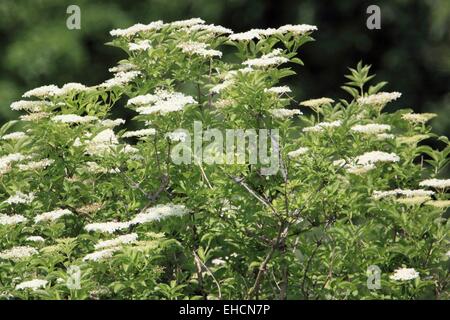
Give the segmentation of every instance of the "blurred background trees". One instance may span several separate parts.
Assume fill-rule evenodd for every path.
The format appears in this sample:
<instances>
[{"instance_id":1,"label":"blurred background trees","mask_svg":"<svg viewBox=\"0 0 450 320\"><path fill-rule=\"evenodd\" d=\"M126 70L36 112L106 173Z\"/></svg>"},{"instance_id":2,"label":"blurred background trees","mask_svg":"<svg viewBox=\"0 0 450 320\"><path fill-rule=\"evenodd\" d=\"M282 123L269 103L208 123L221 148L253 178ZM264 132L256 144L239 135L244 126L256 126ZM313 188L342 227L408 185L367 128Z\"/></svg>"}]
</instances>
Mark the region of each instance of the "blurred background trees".
<instances>
[{"instance_id":1,"label":"blurred background trees","mask_svg":"<svg viewBox=\"0 0 450 320\"><path fill-rule=\"evenodd\" d=\"M108 32L113 28L126 27L138 22L145 23L155 20L171 21L193 17L201 17L209 23L220 24L237 32L253 28L277 27L284 24L307 23L317 25L320 30L314 34L317 42L306 45L300 54L306 66L296 68L299 74L294 83L289 83L300 100L325 96L336 98L346 97L346 93L338 88L345 80L343 75L360 60L373 65L373 71L377 73L377 79L389 81L386 91L402 91L403 97L389 108L409 107L418 112L435 112L439 115L432 124L438 134L450 134L450 89L450 0L328 1L306 0L225 0L221 1L203 0L94 0L0 0L0 122L16 117L9 107L12 101L18 100L24 91L45 84L61 85L67 82L79 82L89 85L97 84L110 77L107 69L125 56L120 50L103 45L111 39ZM370 30L366 28L366 9L371 3L381 7L381 30ZM67 8L71 3L81 7L81 30L70 30L66 28Z\"/></svg>"}]
</instances>

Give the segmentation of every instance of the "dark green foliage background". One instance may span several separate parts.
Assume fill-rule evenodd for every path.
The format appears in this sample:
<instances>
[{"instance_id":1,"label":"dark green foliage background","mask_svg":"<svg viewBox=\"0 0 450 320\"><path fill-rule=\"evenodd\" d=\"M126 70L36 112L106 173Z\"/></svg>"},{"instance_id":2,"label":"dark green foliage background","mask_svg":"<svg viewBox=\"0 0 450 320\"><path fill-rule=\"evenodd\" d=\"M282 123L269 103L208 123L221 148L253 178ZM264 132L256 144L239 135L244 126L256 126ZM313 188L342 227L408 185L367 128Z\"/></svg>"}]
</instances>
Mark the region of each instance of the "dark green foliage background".
<instances>
[{"instance_id":1,"label":"dark green foliage background","mask_svg":"<svg viewBox=\"0 0 450 320\"><path fill-rule=\"evenodd\" d=\"M146 23L155 20L169 21L193 17L201 17L209 23L221 24L236 31L244 31L251 28L276 27L285 24L307 23L317 25L320 30L314 34L317 42L302 48L300 55L307 67L298 67L299 75L291 85L300 99L305 99L326 96L337 98L345 96L344 92L337 89L342 82L347 66L353 66L360 60L373 65L373 70L377 72L378 78L390 81L387 90L403 92L403 97L389 108L410 107L419 112L436 112L439 116L431 123L436 133L449 135L450 121L448 115L450 108L450 0L334 1L302 0L298 1L280 0L227 0L223 1L201 0L150 0L140 1L118 0L1 0L0 5L0 123L15 117L9 106L12 101L18 100L24 91L41 85L53 83L59 85L69 82L81 82L88 85L94 85L110 77L107 69L125 56L119 50L103 45L112 38L107 33L113 28L129 26L138 22ZM371 3L381 6L382 30L367 30L366 25L366 9ZM67 7L70 3L81 7L81 30L70 30L66 29ZM125 111L117 111L118 115L126 117Z\"/></svg>"}]
</instances>

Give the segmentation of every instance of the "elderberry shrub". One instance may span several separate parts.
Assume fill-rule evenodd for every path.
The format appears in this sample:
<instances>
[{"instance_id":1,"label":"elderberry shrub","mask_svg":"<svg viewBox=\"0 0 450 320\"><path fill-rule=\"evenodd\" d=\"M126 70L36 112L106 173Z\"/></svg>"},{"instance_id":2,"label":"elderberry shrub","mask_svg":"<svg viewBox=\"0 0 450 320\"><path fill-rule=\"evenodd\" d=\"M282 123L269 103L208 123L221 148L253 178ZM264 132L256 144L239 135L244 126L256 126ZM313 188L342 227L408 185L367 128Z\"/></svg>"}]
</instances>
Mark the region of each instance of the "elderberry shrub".
<instances>
[{"instance_id":1,"label":"elderberry shrub","mask_svg":"<svg viewBox=\"0 0 450 320\"><path fill-rule=\"evenodd\" d=\"M400 299L423 298L448 299L449 228L447 216L449 179L438 178L448 161L448 138L435 136L426 123L436 115L400 110L389 114L382 109L402 94L380 91L387 83L369 84L373 77L361 62L351 71L343 88L351 97L347 100L320 98L298 103L283 78L294 75L293 64L304 65L297 53L317 28L310 25L288 25L275 29L255 29L239 34L196 18L169 23L158 21L110 31L114 39L108 44L122 49L129 55L110 70L115 76L91 88L78 83L44 86L28 91L11 108L22 112L18 120L6 123L0 129L0 293L2 299L344 299ZM125 120L109 118L119 99L133 110L135 131L124 130ZM227 131L256 134L251 139L244 134L240 149L236 146L223 153ZM441 151L419 143L427 138L441 141ZM261 157L259 149L263 140L272 147L267 158ZM195 140L192 127L196 123L206 130ZM235 52L222 59L222 49Z\"/></svg>"}]
</instances>

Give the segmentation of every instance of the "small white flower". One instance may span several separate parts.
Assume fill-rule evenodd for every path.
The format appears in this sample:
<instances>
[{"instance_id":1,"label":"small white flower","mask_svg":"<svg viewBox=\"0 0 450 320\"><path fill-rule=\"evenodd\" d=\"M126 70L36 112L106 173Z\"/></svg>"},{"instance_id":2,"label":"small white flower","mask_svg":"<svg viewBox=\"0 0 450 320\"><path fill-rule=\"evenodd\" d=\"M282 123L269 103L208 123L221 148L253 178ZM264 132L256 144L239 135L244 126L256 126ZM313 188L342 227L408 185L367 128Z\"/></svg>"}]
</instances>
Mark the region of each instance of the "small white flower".
<instances>
[{"instance_id":1,"label":"small white flower","mask_svg":"<svg viewBox=\"0 0 450 320\"><path fill-rule=\"evenodd\" d=\"M94 252L86 255L83 259L83 261L97 261L108 258L111 258L116 251L120 250L120 248L116 247L114 248L110 248L103 250Z\"/></svg>"},{"instance_id":2,"label":"small white flower","mask_svg":"<svg viewBox=\"0 0 450 320\"><path fill-rule=\"evenodd\" d=\"M209 49L209 45L205 43L199 42L190 41L188 42L183 42L176 46L181 49L183 53L185 53L189 55L199 55L206 58L207 57L214 57L216 56L220 58L222 56L222 52L221 52L217 50Z\"/></svg>"},{"instance_id":3,"label":"small white flower","mask_svg":"<svg viewBox=\"0 0 450 320\"><path fill-rule=\"evenodd\" d=\"M303 128L302 131L305 132L321 132L329 128L334 128L338 127L342 125L342 122L339 120L331 122L321 122L314 126L308 127Z\"/></svg>"},{"instance_id":4,"label":"small white flower","mask_svg":"<svg viewBox=\"0 0 450 320\"><path fill-rule=\"evenodd\" d=\"M79 83L67 83L61 89L57 90L59 91L55 94L59 96L70 94L68 93L77 93L89 90L89 88Z\"/></svg>"},{"instance_id":5,"label":"small white flower","mask_svg":"<svg viewBox=\"0 0 450 320\"><path fill-rule=\"evenodd\" d=\"M104 130L99 133L91 140L86 143L86 152L91 155L98 155L100 156L108 153L112 151L112 148L118 144L118 140L113 130L108 128Z\"/></svg>"},{"instance_id":6,"label":"small white flower","mask_svg":"<svg viewBox=\"0 0 450 320\"><path fill-rule=\"evenodd\" d=\"M114 67L108 69L109 72L114 73L123 72L134 71L138 68L135 64L129 63L122 63Z\"/></svg>"},{"instance_id":7,"label":"small white flower","mask_svg":"<svg viewBox=\"0 0 450 320\"><path fill-rule=\"evenodd\" d=\"M24 115L22 115L18 118L23 121L37 121L50 116L50 113L44 112L37 112L28 114Z\"/></svg>"},{"instance_id":8,"label":"small white flower","mask_svg":"<svg viewBox=\"0 0 450 320\"><path fill-rule=\"evenodd\" d=\"M30 204L34 199L35 198L34 193L25 194L21 192L16 192L14 195L10 196L7 200L3 201L4 203L11 204Z\"/></svg>"},{"instance_id":9,"label":"small white flower","mask_svg":"<svg viewBox=\"0 0 450 320\"><path fill-rule=\"evenodd\" d=\"M427 122L437 116L437 114L433 113L408 113L402 115L402 119L415 124L422 124Z\"/></svg>"},{"instance_id":10,"label":"small white flower","mask_svg":"<svg viewBox=\"0 0 450 320\"><path fill-rule=\"evenodd\" d=\"M216 258L211 261L213 265L218 266L227 264L226 263L226 261L222 259L218 258Z\"/></svg>"},{"instance_id":11,"label":"small white flower","mask_svg":"<svg viewBox=\"0 0 450 320\"><path fill-rule=\"evenodd\" d=\"M142 40L135 43L130 43L129 46L129 50L132 51L145 51L151 48L152 48L151 44L149 40Z\"/></svg>"},{"instance_id":12,"label":"small white flower","mask_svg":"<svg viewBox=\"0 0 450 320\"><path fill-rule=\"evenodd\" d=\"M394 272L390 277L391 280L402 281L407 281L415 279L419 277L419 272L418 272L413 268L398 268L400 269L396 269Z\"/></svg>"},{"instance_id":13,"label":"small white flower","mask_svg":"<svg viewBox=\"0 0 450 320\"><path fill-rule=\"evenodd\" d=\"M27 258L33 255L38 254L38 252L35 248L27 246L17 246L10 249L0 252L0 259L6 259L16 261Z\"/></svg>"},{"instance_id":14,"label":"small white flower","mask_svg":"<svg viewBox=\"0 0 450 320\"><path fill-rule=\"evenodd\" d=\"M38 223L44 221L53 221L58 219L63 216L70 215L72 215L72 212L70 210L66 209L59 209L52 211L43 213L39 215L37 215L34 219L35 222Z\"/></svg>"},{"instance_id":15,"label":"small white flower","mask_svg":"<svg viewBox=\"0 0 450 320\"><path fill-rule=\"evenodd\" d=\"M19 163L18 168L23 171L32 170L38 170L47 168L49 166L54 163L54 160L50 159L41 159L43 160L36 161L32 161L25 164L20 164Z\"/></svg>"},{"instance_id":16,"label":"small white flower","mask_svg":"<svg viewBox=\"0 0 450 320\"><path fill-rule=\"evenodd\" d=\"M273 87L268 89L264 89L264 92L266 92L278 94L290 93L291 91L291 89L287 86L280 86L278 87Z\"/></svg>"},{"instance_id":17,"label":"small white flower","mask_svg":"<svg viewBox=\"0 0 450 320\"><path fill-rule=\"evenodd\" d=\"M379 134L391 130L391 126L390 125L380 124L367 124L365 125L356 125L351 127L351 130L359 133L368 134Z\"/></svg>"},{"instance_id":18,"label":"small white flower","mask_svg":"<svg viewBox=\"0 0 450 320\"><path fill-rule=\"evenodd\" d=\"M139 71L128 71L124 72L120 71L120 72L115 73L113 78L107 80L98 86L100 88L111 89L115 87L122 87L126 85L139 76L142 73Z\"/></svg>"},{"instance_id":19,"label":"small white flower","mask_svg":"<svg viewBox=\"0 0 450 320\"><path fill-rule=\"evenodd\" d=\"M314 109L314 110L321 106L326 104L330 104L334 102L334 100L330 98L321 97L323 98L312 99L304 101L303 101L299 104L310 108Z\"/></svg>"},{"instance_id":20,"label":"small white flower","mask_svg":"<svg viewBox=\"0 0 450 320\"><path fill-rule=\"evenodd\" d=\"M24 216L16 214L11 216L4 214L0 214L0 225L13 225L26 222L28 220Z\"/></svg>"},{"instance_id":21,"label":"small white flower","mask_svg":"<svg viewBox=\"0 0 450 320\"><path fill-rule=\"evenodd\" d=\"M158 30L162 28L163 26L163 22L161 21L156 21L150 23L146 25L139 23L125 29L115 29L110 31L111 36L122 37L131 37L141 32L148 32Z\"/></svg>"},{"instance_id":22,"label":"small white flower","mask_svg":"<svg viewBox=\"0 0 450 320\"><path fill-rule=\"evenodd\" d=\"M281 109L276 109L270 110L270 114L271 113L273 117L282 119L287 118L291 118L295 115L301 115L302 113L300 110L296 109L287 109L279 108Z\"/></svg>"},{"instance_id":23,"label":"small white flower","mask_svg":"<svg viewBox=\"0 0 450 320\"><path fill-rule=\"evenodd\" d=\"M295 158L308 152L309 150L310 149L306 147L302 147L298 149L290 152L286 155L291 158Z\"/></svg>"},{"instance_id":24,"label":"small white flower","mask_svg":"<svg viewBox=\"0 0 450 320\"><path fill-rule=\"evenodd\" d=\"M187 28L188 33L189 32L198 31L206 31L210 33L217 34L231 34L234 32L230 29L226 28L222 26L217 26L213 24L207 25L201 24L197 24Z\"/></svg>"},{"instance_id":25,"label":"small white flower","mask_svg":"<svg viewBox=\"0 0 450 320\"><path fill-rule=\"evenodd\" d=\"M171 26L179 28L191 27L195 25L204 24L205 22L203 19L199 18L191 18L191 19L176 21L170 23Z\"/></svg>"},{"instance_id":26,"label":"small white flower","mask_svg":"<svg viewBox=\"0 0 450 320\"><path fill-rule=\"evenodd\" d=\"M38 289L46 286L48 282L47 280L38 279L34 279L32 280L23 282L17 285L15 288L17 290L31 289L34 291Z\"/></svg>"},{"instance_id":27,"label":"small white flower","mask_svg":"<svg viewBox=\"0 0 450 320\"><path fill-rule=\"evenodd\" d=\"M167 204L165 205L158 205L154 207L149 208L136 215L130 222L132 224L140 224L155 221L159 221L172 216L180 216L184 215L188 213L188 211L185 206L181 205Z\"/></svg>"},{"instance_id":28,"label":"small white flower","mask_svg":"<svg viewBox=\"0 0 450 320\"><path fill-rule=\"evenodd\" d=\"M39 236L30 236L26 238L27 241L36 242L43 242L46 240L43 237Z\"/></svg>"},{"instance_id":29,"label":"small white flower","mask_svg":"<svg viewBox=\"0 0 450 320\"><path fill-rule=\"evenodd\" d=\"M317 26L311 25L306 24L294 25L289 24L278 28L278 31L284 33L290 32L296 35L301 35L318 30Z\"/></svg>"},{"instance_id":30,"label":"small white flower","mask_svg":"<svg viewBox=\"0 0 450 320\"><path fill-rule=\"evenodd\" d=\"M233 85L234 81L235 80L225 80L225 81L214 86L210 89L210 92L216 94L217 94L228 88L232 85Z\"/></svg>"},{"instance_id":31,"label":"small white flower","mask_svg":"<svg viewBox=\"0 0 450 320\"><path fill-rule=\"evenodd\" d=\"M27 137L27 135L23 132L11 132L13 133L6 134L1 137L2 140L18 140Z\"/></svg>"},{"instance_id":32,"label":"small white flower","mask_svg":"<svg viewBox=\"0 0 450 320\"><path fill-rule=\"evenodd\" d=\"M28 91L24 93L22 97L32 97L32 96L40 98L52 97L59 94L59 90L60 90L57 86L53 85L45 85L47 86L42 86Z\"/></svg>"},{"instance_id":33,"label":"small white flower","mask_svg":"<svg viewBox=\"0 0 450 320\"><path fill-rule=\"evenodd\" d=\"M94 121L98 119L97 117L93 116L81 116L73 114L64 114L62 115L58 115L51 118L52 121L56 122L67 123L71 124L72 123L86 123Z\"/></svg>"},{"instance_id":34,"label":"small white flower","mask_svg":"<svg viewBox=\"0 0 450 320\"><path fill-rule=\"evenodd\" d=\"M122 222L113 221L109 222L92 223L85 226L84 229L89 232L90 231L98 232L113 233L119 230L121 230L129 228L130 224L129 222Z\"/></svg>"},{"instance_id":35,"label":"small white flower","mask_svg":"<svg viewBox=\"0 0 450 320\"><path fill-rule=\"evenodd\" d=\"M243 64L248 66L251 67L259 67L261 68L274 66L282 64L287 62L290 60L280 55L282 54L282 50L278 49L276 49L271 52L262 56L259 58L250 59L243 62Z\"/></svg>"},{"instance_id":36,"label":"small white flower","mask_svg":"<svg viewBox=\"0 0 450 320\"><path fill-rule=\"evenodd\" d=\"M109 128L113 128L120 125L125 124L126 121L124 119L118 118L113 120L111 119L107 119L100 121L100 124L105 127Z\"/></svg>"},{"instance_id":37,"label":"small white flower","mask_svg":"<svg viewBox=\"0 0 450 320\"><path fill-rule=\"evenodd\" d=\"M369 152L362 154L364 155L358 156L355 160L356 164L361 165L366 165L375 164L379 162L397 162L400 160L399 156L394 153L389 153L378 151L371 151L373 152Z\"/></svg>"},{"instance_id":38,"label":"small white flower","mask_svg":"<svg viewBox=\"0 0 450 320\"><path fill-rule=\"evenodd\" d=\"M438 189L442 189L449 188L450 186L450 179L428 179L419 183L419 186L436 188Z\"/></svg>"},{"instance_id":39,"label":"small white flower","mask_svg":"<svg viewBox=\"0 0 450 320\"><path fill-rule=\"evenodd\" d=\"M143 115L156 114L161 114L163 115L172 112L181 111L186 105L198 103L191 96L187 96L182 93L176 92L170 92L166 90L162 89L157 89L154 94L149 94L141 96L138 96L128 101L128 105L134 105L139 107L135 110Z\"/></svg>"},{"instance_id":40,"label":"small white flower","mask_svg":"<svg viewBox=\"0 0 450 320\"><path fill-rule=\"evenodd\" d=\"M138 238L138 236L135 232L130 234L122 235L110 240L101 241L96 244L95 247L96 250L106 248L112 247L116 247L123 244L130 244L136 242Z\"/></svg>"},{"instance_id":41,"label":"small white flower","mask_svg":"<svg viewBox=\"0 0 450 320\"><path fill-rule=\"evenodd\" d=\"M129 131L125 132L122 136L122 138L137 137L143 137L147 136L154 135L156 134L156 130L152 128L148 128L150 129L144 129L133 131Z\"/></svg>"},{"instance_id":42,"label":"small white flower","mask_svg":"<svg viewBox=\"0 0 450 320\"><path fill-rule=\"evenodd\" d=\"M49 103L45 101L29 101L22 100L14 102L10 105L11 110L19 111L38 112L39 112L49 105Z\"/></svg>"},{"instance_id":43,"label":"small white flower","mask_svg":"<svg viewBox=\"0 0 450 320\"><path fill-rule=\"evenodd\" d=\"M401 93L397 92L380 92L380 93L358 98L357 102L361 105L376 105L376 106L380 105L382 106L401 97Z\"/></svg>"}]
</instances>

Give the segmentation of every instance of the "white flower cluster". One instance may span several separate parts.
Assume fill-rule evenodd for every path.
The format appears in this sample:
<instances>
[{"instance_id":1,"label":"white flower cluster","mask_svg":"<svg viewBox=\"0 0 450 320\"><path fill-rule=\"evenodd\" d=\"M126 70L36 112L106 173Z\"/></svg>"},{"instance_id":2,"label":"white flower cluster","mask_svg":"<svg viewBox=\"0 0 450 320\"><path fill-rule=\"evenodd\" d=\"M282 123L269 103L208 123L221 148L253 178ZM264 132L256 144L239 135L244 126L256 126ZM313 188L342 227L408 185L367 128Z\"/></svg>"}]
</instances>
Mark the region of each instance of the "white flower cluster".
<instances>
[{"instance_id":1,"label":"white flower cluster","mask_svg":"<svg viewBox=\"0 0 450 320\"><path fill-rule=\"evenodd\" d=\"M190 55L199 55L205 58L220 57L218 58L222 57L222 52L218 50L210 49L208 44L200 42L188 41L190 42L183 42L176 46L181 49L182 52L187 54Z\"/></svg>"},{"instance_id":2,"label":"white flower cluster","mask_svg":"<svg viewBox=\"0 0 450 320\"><path fill-rule=\"evenodd\" d=\"M70 215L72 215L72 212L70 210L66 209L59 209L48 212L46 212L36 216L33 220L37 223L45 221L53 221L58 219L63 216Z\"/></svg>"},{"instance_id":3,"label":"white flower cluster","mask_svg":"<svg viewBox=\"0 0 450 320\"><path fill-rule=\"evenodd\" d=\"M15 289L18 290L31 289L34 291L40 288L42 288L46 286L48 282L47 280L39 279L34 279L32 280L23 282L17 285L16 285Z\"/></svg>"},{"instance_id":4,"label":"white flower cluster","mask_svg":"<svg viewBox=\"0 0 450 320\"><path fill-rule=\"evenodd\" d=\"M30 236L26 238L27 241L36 242L45 242L45 239L43 237L39 236Z\"/></svg>"},{"instance_id":5,"label":"white flower cluster","mask_svg":"<svg viewBox=\"0 0 450 320\"><path fill-rule=\"evenodd\" d=\"M124 119L118 118L116 119L107 119L100 121L100 124L105 127L108 128L113 128L120 125L125 124L126 121Z\"/></svg>"},{"instance_id":6,"label":"white flower cluster","mask_svg":"<svg viewBox=\"0 0 450 320\"><path fill-rule=\"evenodd\" d=\"M18 132L14 132L7 134L4 135L0 138L3 140L18 140L27 137L27 136L24 132L20 132L20 131Z\"/></svg>"},{"instance_id":7,"label":"white flower cluster","mask_svg":"<svg viewBox=\"0 0 450 320\"><path fill-rule=\"evenodd\" d=\"M431 200L426 202L425 205L432 206L438 208L446 208L450 207L450 200Z\"/></svg>"},{"instance_id":8,"label":"white flower cluster","mask_svg":"<svg viewBox=\"0 0 450 320\"><path fill-rule=\"evenodd\" d=\"M111 173L111 174L118 173L121 171L119 170L121 169L117 168L108 169L101 166L95 162L89 161L90 162L86 162L86 166L84 168L87 172L92 173L98 174Z\"/></svg>"},{"instance_id":9,"label":"white flower cluster","mask_svg":"<svg viewBox=\"0 0 450 320\"><path fill-rule=\"evenodd\" d=\"M419 186L426 187L430 187L440 189L450 188L450 179L426 179L428 180L421 181L419 184Z\"/></svg>"},{"instance_id":10,"label":"white flower cluster","mask_svg":"<svg viewBox=\"0 0 450 320\"><path fill-rule=\"evenodd\" d=\"M380 151L372 151L359 156L355 159L356 164L364 166L367 165L375 164L379 162L397 162L400 160L399 156L394 153L388 153Z\"/></svg>"},{"instance_id":11,"label":"white flower cluster","mask_svg":"<svg viewBox=\"0 0 450 320\"><path fill-rule=\"evenodd\" d=\"M204 31L208 32L209 33L220 35L225 34L232 34L233 32L232 30L219 25L219 26L212 24L208 25L202 24L197 24L191 26L187 28L186 29L187 32Z\"/></svg>"},{"instance_id":12,"label":"white flower cluster","mask_svg":"<svg viewBox=\"0 0 450 320\"><path fill-rule=\"evenodd\" d=\"M12 153L14 154L10 154L0 157L0 174L4 174L8 172L11 168L11 166L14 162L18 162L27 159L27 156L25 156L19 153Z\"/></svg>"},{"instance_id":13,"label":"white flower cluster","mask_svg":"<svg viewBox=\"0 0 450 320\"><path fill-rule=\"evenodd\" d=\"M268 89L264 89L264 92L279 94L290 93L291 91L291 89L287 86L280 86L276 87L273 87Z\"/></svg>"},{"instance_id":14,"label":"white flower cluster","mask_svg":"<svg viewBox=\"0 0 450 320\"><path fill-rule=\"evenodd\" d=\"M17 246L10 249L0 252L0 259L3 259L16 261L27 258L33 255L38 254L38 252L35 248L28 246Z\"/></svg>"},{"instance_id":15,"label":"white flower cluster","mask_svg":"<svg viewBox=\"0 0 450 320\"><path fill-rule=\"evenodd\" d=\"M326 104L330 104L334 102L334 100L330 98L322 97L323 98L311 99L304 101L303 101L299 104L314 109Z\"/></svg>"},{"instance_id":16,"label":"white flower cluster","mask_svg":"<svg viewBox=\"0 0 450 320\"><path fill-rule=\"evenodd\" d=\"M98 261L103 259L110 258L113 256L114 252L118 251L121 248L115 247L113 248L111 248L99 251L96 251L92 253L86 255L83 259L83 261Z\"/></svg>"},{"instance_id":17,"label":"white flower cluster","mask_svg":"<svg viewBox=\"0 0 450 320\"><path fill-rule=\"evenodd\" d=\"M35 198L34 193L25 194L21 192L16 192L15 194L11 196L6 200L5 199L4 203L11 204L30 204L34 199Z\"/></svg>"},{"instance_id":18,"label":"white flower cluster","mask_svg":"<svg viewBox=\"0 0 450 320\"><path fill-rule=\"evenodd\" d=\"M135 64L131 63L121 63L118 65L108 69L108 71L112 73L125 72L132 71L136 71L138 67Z\"/></svg>"},{"instance_id":19,"label":"white flower cluster","mask_svg":"<svg viewBox=\"0 0 450 320\"><path fill-rule=\"evenodd\" d=\"M24 115L20 115L20 120L25 121L37 121L50 116L50 113L44 112L36 112L32 113Z\"/></svg>"},{"instance_id":20,"label":"white flower cluster","mask_svg":"<svg viewBox=\"0 0 450 320\"><path fill-rule=\"evenodd\" d=\"M134 43L130 43L128 47L131 52L136 51L145 51L152 48L151 44L149 40L141 40Z\"/></svg>"},{"instance_id":21,"label":"white flower cluster","mask_svg":"<svg viewBox=\"0 0 450 320\"><path fill-rule=\"evenodd\" d=\"M158 89L154 94L150 94L138 96L129 100L127 104L137 106L137 112L143 115L148 115L157 113L161 114L165 114L182 110L185 106L189 104L193 104L198 103L191 96L187 96L182 93L176 92L170 92L166 90L162 89Z\"/></svg>"},{"instance_id":22,"label":"white flower cluster","mask_svg":"<svg viewBox=\"0 0 450 320\"><path fill-rule=\"evenodd\" d=\"M122 136L123 138L136 137L143 137L147 136L154 135L156 134L156 130L154 128L150 128L148 129L144 129L133 131L129 131L125 132Z\"/></svg>"},{"instance_id":23,"label":"white flower cluster","mask_svg":"<svg viewBox=\"0 0 450 320\"><path fill-rule=\"evenodd\" d=\"M334 165L345 168L349 173L358 174L362 174L372 170L376 168L376 164L379 162L398 162L400 159L396 154L392 153L387 153L379 151L371 151L373 152L368 152L351 160L351 161L347 162L344 160L337 160L333 162Z\"/></svg>"},{"instance_id":24,"label":"white flower cluster","mask_svg":"<svg viewBox=\"0 0 450 320\"><path fill-rule=\"evenodd\" d=\"M86 152L91 155L103 155L113 150L111 149L118 144L118 140L113 130L108 128L104 130L99 133L91 140L86 143Z\"/></svg>"},{"instance_id":25,"label":"white flower cluster","mask_svg":"<svg viewBox=\"0 0 450 320\"><path fill-rule=\"evenodd\" d=\"M329 128L334 128L338 127L342 125L342 121L338 120L331 122L321 122L315 125L316 126L306 127L301 130L304 132L321 132Z\"/></svg>"},{"instance_id":26,"label":"white flower cluster","mask_svg":"<svg viewBox=\"0 0 450 320\"><path fill-rule=\"evenodd\" d=\"M398 268L400 269L396 269L393 274L389 277L391 280L402 281L407 281L415 279L419 277L419 272L418 272L413 268Z\"/></svg>"},{"instance_id":27,"label":"white flower cluster","mask_svg":"<svg viewBox=\"0 0 450 320\"><path fill-rule=\"evenodd\" d=\"M169 204L164 205L158 205L154 207L146 209L140 213L135 216L130 222L132 224L141 224L153 221L159 221L172 216L182 216L188 213L188 211L185 206L181 205Z\"/></svg>"},{"instance_id":28,"label":"white flower cluster","mask_svg":"<svg viewBox=\"0 0 450 320\"><path fill-rule=\"evenodd\" d=\"M49 85L43 86L30 90L23 94L23 97L31 97L46 98L66 95L70 93L76 94L85 91L89 90L91 89L79 83L67 83L61 88L56 87L58 86L53 85ZM30 102L29 106L32 106L34 102ZM26 104L22 104L22 108L27 105ZM16 107L21 107L19 103L19 106L13 106Z\"/></svg>"},{"instance_id":29,"label":"white flower cluster","mask_svg":"<svg viewBox=\"0 0 450 320\"><path fill-rule=\"evenodd\" d=\"M54 160L52 159L41 159L43 160L36 161L32 161L25 164L20 164L19 163L18 168L23 171L32 170L38 170L47 168L49 166L54 163Z\"/></svg>"},{"instance_id":30,"label":"white flower cluster","mask_svg":"<svg viewBox=\"0 0 450 320\"><path fill-rule=\"evenodd\" d=\"M437 116L437 114L433 113L408 113L402 115L402 119L415 124L423 124L427 122Z\"/></svg>"},{"instance_id":31,"label":"white flower cluster","mask_svg":"<svg viewBox=\"0 0 450 320\"><path fill-rule=\"evenodd\" d=\"M148 24L147 25L139 23L125 29L115 29L110 31L111 36L120 37L131 37L137 34L137 33L153 31L161 29L164 25L162 21L156 21Z\"/></svg>"},{"instance_id":32,"label":"white flower cluster","mask_svg":"<svg viewBox=\"0 0 450 320\"><path fill-rule=\"evenodd\" d=\"M248 41L254 39L260 39L264 36L281 35L289 32L295 35L301 35L318 30L316 26L304 24L299 25L295 25L287 24L289 25L282 26L277 29L272 28L264 29L252 29L246 32L236 33L229 36L229 39L235 41Z\"/></svg>"},{"instance_id":33,"label":"white flower cluster","mask_svg":"<svg viewBox=\"0 0 450 320\"><path fill-rule=\"evenodd\" d=\"M29 101L22 100L14 102L10 105L10 109L17 111L24 111L33 112L33 113L42 111L45 107L49 106L49 103L46 101Z\"/></svg>"},{"instance_id":34,"label":"white flower cluster","mask_svg":"<svg viewBox=\"0 0 450 320\"><path fill-rule=\"evenodd\" d=\"M309 150L309 148L305 147L300 147L300 148L290 152L286 155L291 158L295 158L308 152Z\"/></svg>"},{"instance_id":35,"label":"white flower cluster","mask_svg":"<svg viewBox=\"0 0 450 320\"><path fill-rule=\"evenodd\" d=\"M214 86L210 89L210 92L216 94L217 94L226 89L230 87L234 82L234 80L226 80Z\"/></svg>"},{"instance_id":36,"label":"white flower cluster","mask_svg":"<svg viewBox=\"0 0 450 320\"><path fill-rule=\"evenodd\" d=\"M13 225L26 222L28 220L24 216L16 214L11 216L4 214L0 214L0 225Z\"/></svg>"},{"instance_id":37,"label":"white flower cluster","mask_svg":"<svg viewBox=\"0 0 450 320\"><path fill-rule=\"evenodd\" d=\"M120 246L120 245L125 244L130 244L136 242L138 238L138 236L135 232L130 234L122 235L112 239L98 242L95 246L95 250L101 249Z\"/></svg>"},{"instance_id":38,"label":"white flower cluster","mask_svg":"<svg viewBox=\"0 0 450 320\"><path fill-rule=\"evenodd\" d=\"M394 197L398 195L399 195L410 198L413 197L428 197L434 194L434 192L432 191L425 190L419 189L415 190L403 189L393 189L395 190L381 191L374 191L372 197L377 200L388 197Z\"/></svg>"},{"instance_id":39,"label":"white flower cluster","mask_svg":"<svg viewBox=\"0 0 450 320\"><path fill-rule=\"evenodd\" d=\"M57 86L53 85L46 85L28 91L23 94L23 97L37 97L42 98L51 97L56 95L59 93L59 89Z\"/></svg>"},{"instance_id":40,"label":"white flower cluster","mask_svg":"<svg viewBox=\"0 0 450 320\"><path fill-rule=\"evenodd\" d=\"M248 66L249 67L255 67L259 68L270 67L275 65L279 65L287 62L290 60L287 58L282 56L282 50L280 49L274 49L273 51L267 54L263 55L259 58L250 59L243 62L243 64Z\"/></svg>"},{"instance_id":41,"label":"white flower cluster","mask_svg":"<svg viewBox=\"0 0 450 320\"><path fill-rule=\"evenodd\" d=\"M111 89L115 87L121 87L126 85L139 76L142 73L139 71L127 71L125 72L122 71L115 73L113 78L107 80L98 86L98 87L107 89Z\"/></svg>"},{"instance_id":42,"label":"white flower cluster","mask_svg":"<svg viewBox=\"0 0 450 320\"><path fill-rule=\"evenodd\" d=\"M190 19L175 21L170 23L170 26L174 27L181 28L191 27L195 25L200 25L205 23L205 21L203 19L199 18L192 18Z\"/></svg>"},{"instance_id":43,"label":"white flower cluster","mask_svg":"<svg viewBox=\"0 0 450 320\"><path fill-rule=\"evenodd\" d=\"M281 119L287 118L291 118L295 115L302 115L302 113L300 110L296 109L287 109L281 108L279 109L274 109L270 110L270 114L271 113L273 117Z\"/></svg>"},{"instance_id":44,"label":"white flower cluster","mask_svg":"<svg viewBox=\"0 0 450 320\"><path fill-rule=\"evenodd\" d=\"M84 229L89 232L91 231L96 232L113 233L119 230L121 230L129 228L130 224L129 222L122 222L112 221L110 222L104 222L92 223L85 226Z\"/></svg>"},{"instance_id":45,"label":"white flower cluster","mask_svg":"<svg viewBox=\"0 0 450 320\"><path fill-rule=\"evenodd\" d=\"M380 92L380 93L358 98L357 101L360 105L371 105L382 106L401 97L401 93L399 92Z\"/></svg>"},{"instance_id":46,"label":"white flower cluster","mask_svg":"<svg viewBox=\"0 0 450 320\"><path fill-rule=\"evenodd\" d=\"M51 121L71 124L72 123L86 123L98 120L98 118L94 116L81 116L73 114L64 114L60 115L57 115L51 118Z\"/></svg>"},{"instance_id":47,"label":"white flower cluster","mask_svg":"<svg viewBox=\"0 0 450 320\"><path fill-rule=\"evenodd\" d=\"M357 132L365 134L380 134L391 130L391 126L390 125L382 124L367 124L365 125L356 125L351 127L351 130Z\"/></svg>"}]
</instances>

